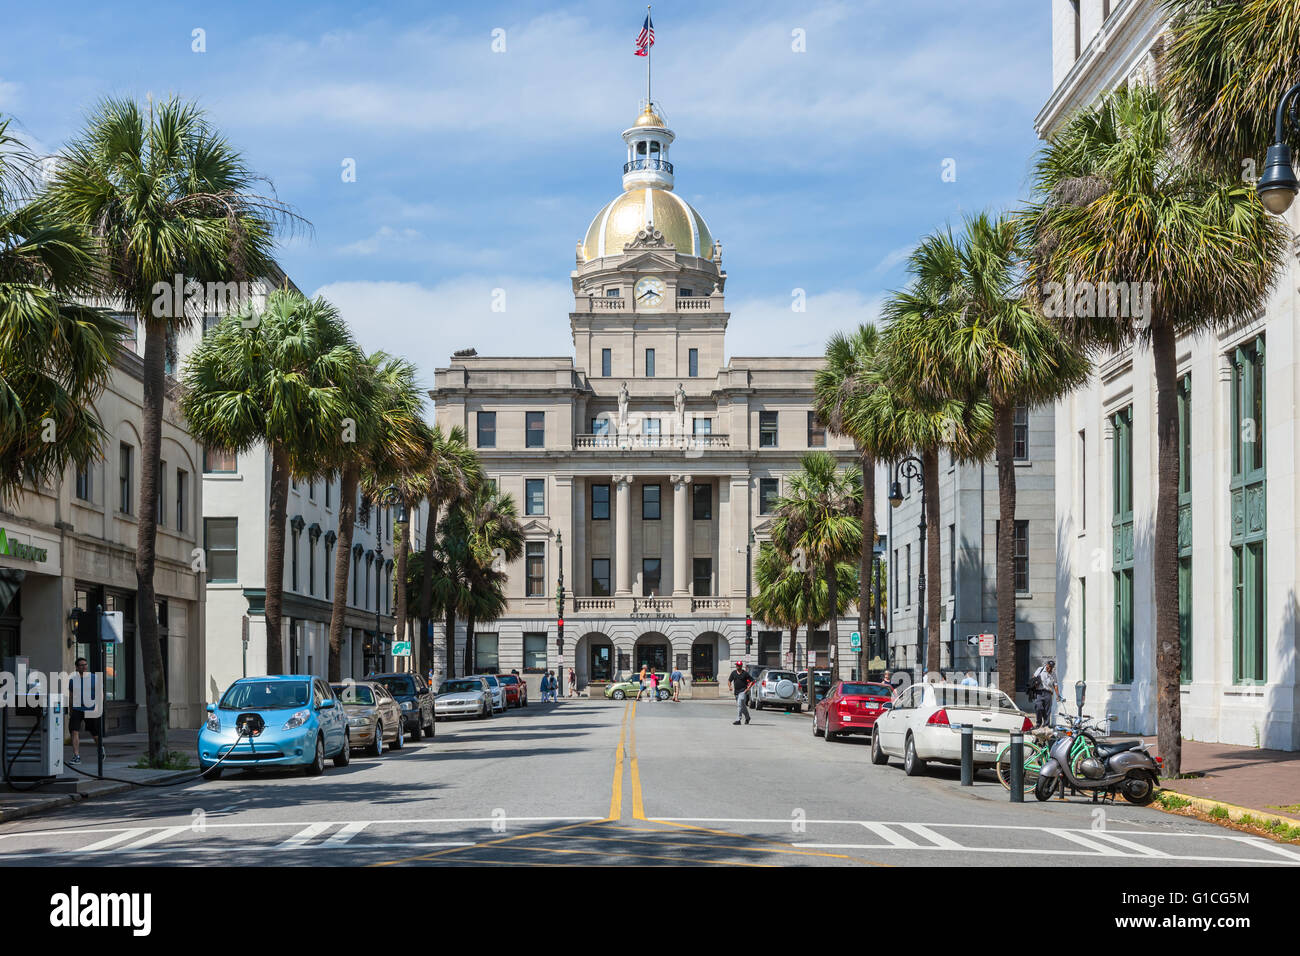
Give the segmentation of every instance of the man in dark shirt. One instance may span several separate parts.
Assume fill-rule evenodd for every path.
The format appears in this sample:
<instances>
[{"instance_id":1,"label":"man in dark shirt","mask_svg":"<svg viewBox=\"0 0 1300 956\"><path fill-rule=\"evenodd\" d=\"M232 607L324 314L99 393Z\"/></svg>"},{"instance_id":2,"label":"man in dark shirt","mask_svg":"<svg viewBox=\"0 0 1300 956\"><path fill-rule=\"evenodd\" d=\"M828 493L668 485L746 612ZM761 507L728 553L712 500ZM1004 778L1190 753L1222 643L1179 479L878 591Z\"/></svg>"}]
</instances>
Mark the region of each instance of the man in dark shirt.
<instances>
[{"instance_id":1,"label":"man in dark shirt","mask_svg":"<svg viewBox=\"0 0 1300 956\"><path fill-rule=\"evenodd\" d=\"M734 663L736 668L730 675L728 679L732 692L736 695L737 703L737 719L732 723L739 726L743 721L747 725L750 721L747 704L747 689L754 681L745 670L742 662L738 661Z\"/></svg>"}]
</instances>

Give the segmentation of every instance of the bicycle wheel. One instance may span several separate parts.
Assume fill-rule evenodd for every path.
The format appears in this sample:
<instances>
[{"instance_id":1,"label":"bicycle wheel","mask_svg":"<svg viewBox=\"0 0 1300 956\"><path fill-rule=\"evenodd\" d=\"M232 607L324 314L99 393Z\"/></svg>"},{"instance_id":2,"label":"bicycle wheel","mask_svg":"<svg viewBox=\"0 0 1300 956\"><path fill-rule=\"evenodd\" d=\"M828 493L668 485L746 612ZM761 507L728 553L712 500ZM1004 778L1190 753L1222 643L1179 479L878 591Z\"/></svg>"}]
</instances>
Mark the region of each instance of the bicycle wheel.
<instances>
[{"instance_id":1,"label":"bicycle wheel","mask_svg":"<svg viewBox=\"0 0 1300 956\"><path fill-rule=\"evenodd\" d=\"M1022 788L1025 793L1032 792L1047 757L1047 749L1027 742L1023 747L1023 775ZM999 752L995 767L997 776L1003 787L1009 791L1011 786L1011 774L1010 745L1008 744Z\"/></svg>"}]
</instances>

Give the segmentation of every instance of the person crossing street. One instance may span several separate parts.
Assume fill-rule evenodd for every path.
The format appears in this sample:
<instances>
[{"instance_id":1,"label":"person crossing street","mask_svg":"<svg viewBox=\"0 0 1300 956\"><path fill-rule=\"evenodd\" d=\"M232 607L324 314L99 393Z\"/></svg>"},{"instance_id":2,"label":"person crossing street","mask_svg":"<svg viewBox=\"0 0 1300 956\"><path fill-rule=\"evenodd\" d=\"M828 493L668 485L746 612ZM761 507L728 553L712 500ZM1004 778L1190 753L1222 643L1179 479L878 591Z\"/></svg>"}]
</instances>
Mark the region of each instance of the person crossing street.
<instances>
[{"instance_id":1,"label":"person crossing street","mask_svg":"<svg viewBox=\"0 0 1300 956\"><path fill-rule=\"evenodd\" d=\"M744 669L743 661L736 661L735 670L729 675L728 682L732 691L736 695L737 705L737 719L733 721L733 725L748 724L750 720L747 703L747 694L749 686L753 683L753 679Z\"/></svg>"}]
</instances>

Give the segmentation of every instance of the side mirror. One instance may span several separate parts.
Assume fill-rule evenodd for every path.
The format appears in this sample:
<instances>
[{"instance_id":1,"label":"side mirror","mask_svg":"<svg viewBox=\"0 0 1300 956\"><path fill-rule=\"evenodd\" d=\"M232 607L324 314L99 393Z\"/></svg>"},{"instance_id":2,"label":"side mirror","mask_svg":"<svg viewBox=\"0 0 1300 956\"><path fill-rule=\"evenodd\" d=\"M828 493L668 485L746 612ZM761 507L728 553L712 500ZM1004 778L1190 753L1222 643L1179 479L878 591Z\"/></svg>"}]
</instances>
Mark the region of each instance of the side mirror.
<instances>
[{"instance_id":1,"label":"side mirror","mask_svg":"<svg viewBox=\"0 0 1300 956\"><path fill-rule=\"evenodd\" d=\"M335 707L335 700L332 698L328 698L323 700L321 704L319 709L323 710L328 709Z\"/></svg>"},{"instance_id":2,"label":"side mirror","mask_svg":"<svg viewBox=\"0 0 1300 956\"><path fill-rule=\"evenodd\" d=\"M210 714L215 713L216 709L216 705L213 703L209 703L206 707L206 711Z\"/></svg>"},{"instance_id":3,"label":"side mirror","mask_svg":"<svg viewBox=\"0 0 1300 956\"><path fill-rule=\"evenodd\" d=\"M1075 687L1076 706L1079 712L1082 712L1085 700L1086 686L1085 682L1081 680L1076 682Z\"/></svg>"}]
</instances>

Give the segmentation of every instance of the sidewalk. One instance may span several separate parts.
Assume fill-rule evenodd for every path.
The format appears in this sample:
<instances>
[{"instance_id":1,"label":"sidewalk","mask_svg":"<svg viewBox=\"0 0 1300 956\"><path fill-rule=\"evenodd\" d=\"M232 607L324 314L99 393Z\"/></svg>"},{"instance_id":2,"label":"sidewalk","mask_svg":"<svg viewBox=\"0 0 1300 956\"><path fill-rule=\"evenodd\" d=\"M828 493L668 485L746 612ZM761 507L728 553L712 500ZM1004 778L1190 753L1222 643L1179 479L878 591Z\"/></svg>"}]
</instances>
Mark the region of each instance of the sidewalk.
<instances>
[{"instance_id":1,"label":"sidewalk","mask_svg":"<svg viewBox=\"0 0 1300 956\"><path fill-rule=\"evenodd\" d=\"M81 762L77 767L83 773L75 773L68 762L73 757L70 743L65 745L65 767L63 775L52 783L30 791L14 791L0 782L0 822L51 811L85 799L126 791L132 788L132 783L124 781L155 783L195 776L197 772L197 730L189 728L171 728L167 734L168 750L188 753L192 769L183 771L133 769L135 765L147 751L148 733L137 733L108 738L103 775L119 780L102 780L92 779L97 772L97 758L93 739L87 734L81 734Z\"/></svg>"},{"instance_id":2,"label":"sidewalk","mask_svg":"<svg viewBox=\"0 0 1300 956\"><path fill-rule=\"evenodd\" d=\"M1204 773L1203 777L1162 781L1164 788L1186 797L1205 799L1246 809L1265 819L1279 818L1300 821L1300 752L1266 750L1249 747L1184 740L1182 746L1182 773ZM1152 752L1159 753L1155 738L1146 738Z\"/></svg>"}]
</instances>

